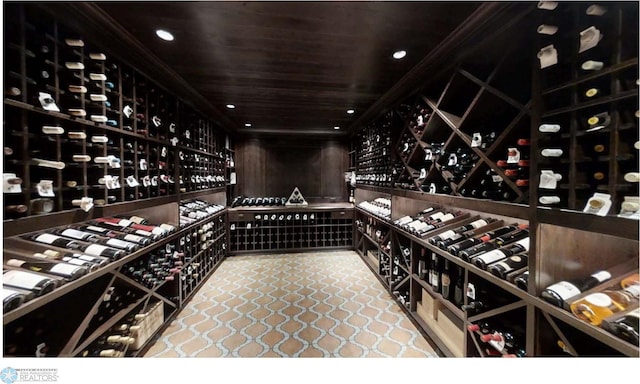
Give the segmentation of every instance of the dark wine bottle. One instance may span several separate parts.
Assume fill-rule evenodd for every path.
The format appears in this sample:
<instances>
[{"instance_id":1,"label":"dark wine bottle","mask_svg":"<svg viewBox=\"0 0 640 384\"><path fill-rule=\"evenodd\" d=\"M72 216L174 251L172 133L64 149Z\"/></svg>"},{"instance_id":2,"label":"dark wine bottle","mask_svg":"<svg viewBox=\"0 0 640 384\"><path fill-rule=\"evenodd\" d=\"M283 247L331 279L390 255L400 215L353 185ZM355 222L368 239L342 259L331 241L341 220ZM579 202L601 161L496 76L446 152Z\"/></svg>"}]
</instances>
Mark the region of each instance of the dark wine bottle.
<instances>
[{"instance_id":1,"label":"dark wine bottle","mask_svg":"<svg viewBox=\"0 0 640 384\"><path fill-rule=\"evenodd\" d=\"M465 261L470 262L473 257L498 248L511 243L525 238L529 236L529 231L526 229L518 229L503 236L497 237L492 241L488 241L489 237L482 237L487 240L487 241L467 249L460 251L457 256Z\"/></svg>"},{"instance_id":2,"label":"dark wine bottle","mask_svg":"<svg viewBox=\"0 0 640 384\"><path fill-rule=\"evenodd\" d=\"M528 281L529 271L525 271L525 272L521 274L514 279L514 283L515 283L517 287L525 291L528 291Z\"/></svg>"},{"instance_id":3,"label":"dark wine bottle","mask_svg":"<svg viewBox=\"0 0 640 384\"><path fill-rule=\"evenodd\" d=\"M434 252L432 252L431 259L431 263L430 270L431 276L430 280L431 282L431 286L434 292L441 292L440 275L441 273L440 268L440 263L439 256Z\"/></svg>"},{"instance_id":4,"label":"dark wine bottle","mask_svg":"<svg viewBox=\"0 0 640 384\"><path fill-rule=\"evenodd\" d=\"M131 234L146 237L152 240L156 240L160 238L160 235L148 231L126 227L122 226L118 223L106 221L99 221L95 220L89 222L90 225L109 229L127 234Z\"/></svg>"},{"instance_id":5,"label":"dark wine bottle","mask_svg":"<svg viewBox=\"0 0 640 384\"><path fill-rule=\"evenodd\" d=\"M511 225L505 226L497 229L493 231L487 232L482 236L478 237L470 238L459 243L448 247L447 249L449 253L458 256L460 251L482 243L487 242L500 236L507 234L516 230L520 228L527 228L529 225L519 225L513 224Z\"/></svg>"},{"instance_id":6,"label":"dark wine bottle","mask_svg":"<svg viewBox=\"0 0 640 384\"><path fill-rule=\"evenodd\" d=\"M83 231L95 233L100 235L100 236L118 239L121 240L138 244L141 246L146 246L151 244L151 239L147 237L138 235L121 232L102 227L89 225L78 225L76 226L72 226L72 228Z\"/></svg>"},{"instance_id":7,"label":"dark wine bottle","mask_svg":"<svg viewBox=\"0 0 640 384\"><path fill-rule=\"evenodd\" d=\"M525 237L524 239L519 240L513 244L490 251L477 256L473 258L473 264L482 269L486 271L488 265L505 259L508 257L520 253L529 251L529 237Z\"/></svg>"},{"instance_id":8,"label":"dark wine bottle","mask_svg":"<svg viewBox=\"0 0 640 384\"><path fill-rule=\"evenodd\" d=\"M622 316L610 321L606 320L601 324L601 327L623 340L624 340L636 346L639 344L640 340L639 334L640 322L640 308L636 308Z\"/></svg>"},{"instance_id":9,"label":"dark wine bottle","mask_svg":"<svg viewBox=\"0 0 640 384\"><path fill-rule=\"evenodd\" d=\"M27 291L22 289L5 286L4 285L2 289L3 305L3 309L4 313L6 313L21 306L25 302L29 300L34 297L33 291Z\"/></svg>"},{"instance_id":10,"label":"dark wine bottle","mask_svg":"<svg viewBox=\"0 0 640 384\"><path fill-rule=\"evenodd\" d=\"M541 298L546 301L558 307L568 309L571 300L570 299L608 280L612 277L608 271L602 270L594 273L587 277L569 280L563 280L546 287L541 293Z\"/></svg>"},{"instance_id":11,"label":"dark wine bottle","mask_svg":"<svg viewBox=\"0 0 640 384\"><path fill-rule=\"evenodd\" d=\"M442 271L440 275L440 279L441 293L443 297L449 301L451 294L450 286L451 287L451 275L450 261L444 257L444 261Z\"/></svg>"},{"instance_id":12,"label":"dark wine bottle","mask_svg":"<svg viewBox=\"0 0 640 384\"><path fill-rule=\"evenodd\" d=\"M449 239L453 237L457 234L461 234L481 227L485 226L491 222L495 221L495 219L488 218L486 219L479 219L474 221L470 223L442 233L438 235L432 237L428 239L428 242L433 245L436 245L440 242Z\"/></svg>"},{"instance_id":13,"label":"dark wine bottle","mask_svg":"<svg viewBox=\"0 0 640 384\"><path fill-rule=\"evenodd\" d=\"M488 267L488 271L494 275L506 280L507 275L512 272L523 268L528 265L528 257L526 253L520 254L514 254L504 260L496 262Z\"/></svg>"},{"instance_id":14,"label":"dark wine bottle","mask_svg":"<svg viewBox=\"0 0 640 384\"><path fill-rule=\"evenodd\" d=\"M456 306L461 307L464 302L464 270L461 266L456 266L456 270L454 288L453 297L453 301Z\"/></svg>"}]
</instances>

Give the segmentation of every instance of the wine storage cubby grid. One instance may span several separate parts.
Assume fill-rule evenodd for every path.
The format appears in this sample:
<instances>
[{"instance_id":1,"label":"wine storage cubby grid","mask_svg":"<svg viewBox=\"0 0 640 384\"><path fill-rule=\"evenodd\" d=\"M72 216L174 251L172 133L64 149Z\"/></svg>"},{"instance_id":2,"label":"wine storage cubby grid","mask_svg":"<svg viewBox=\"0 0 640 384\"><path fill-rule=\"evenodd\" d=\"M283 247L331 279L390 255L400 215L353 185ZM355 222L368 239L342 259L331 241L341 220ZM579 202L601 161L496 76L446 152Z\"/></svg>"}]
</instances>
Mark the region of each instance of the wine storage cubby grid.
<instances>
[{"instance_id":1,"label":"wine storage cubby grid","mask_svg":"<svg viewBox=\"0 0 640 384\"><path fill-rule=\"evenodd\" d=\"M611 205L607 215L630 214L638 210L625 209L624 201L636 203L639 194L637 178L638 166L638 64L638 32L637 4L626 3L596 4L581 2L565 2L552 9L539 9L536 16L539 24L558 29L554 34L538 33L536 43L539 50L553 46L557 54L557 63L544 67L538 59L535 65L540 86L536 94L540 107L538 138L538 149L535 154L539 171L546 170L562 176L553 189L539 182L541 172L536 173L535 183L540 185L534 205L583 211L596 193L610 195ZM588 33L598 32L596 45L587 49ZM563 151L559 157L546 157L543 151L551 149Z\"/></svg>"},{"instance_id":2,"label":"wine storage cubby grid","mask_svg":"<svg viewBox=\"0 0 640 384\"><path fill-rule=\"evenodd\" d=\"M74 31L60 24L51 16L36 6L14 4L6 8L8 22L4 25L7 61L4 72L4 148L5 202L4 219L14 219L79 209L83 198L92 198L94 206L103 207L118 203L174 196L183 193L215 190L226 186L227 179L224 130L131 66L106 52Z\"/></svg>"},{"instance_id":3,"label":"wine storage cubby grid","mask_svg":"<svg viewBox=\"0 0 640 384\"><path fill-rule=\"evenodd\" d=\"M310 207L305 208L265 209L260 210L233 208L229 210L229 223L230 253L237 253L267 251L293 251L313 249L352 248L353 232L353 214L352 208L329 210L317 210Z\"/></svg>"},{"instance_id":4,"label":"wine storage cubby grid","mask_svg":"<svg viewBox=\"0 0 640 384\"><path fill-rule=\"evenodd\" d=\"M177 230L120 259L112 261L76 280L66 282L50 292L30 300L20 306L5 313L3 317L5 341L4 356L91 356L94 351L117 349L115 356L137 356L149 346L154 335L183 307L193 294L221 263L227 253L226 210L221 210L191 224L179 227L175 224ZM139 325L145 323L135 319L137 314L146 312L159 305L163 306L161 310L156 309L152 327L146 330L147 334L135 336L144 340L133 349L128 349L126 344L104 344L104 338L109 335L123 335L122 324ZM31 254L49 249L65 253L74 251L44 244L32 242L19 237L5 238L4 260L17 257L28 260L36 260ZM167 205L158 209L136 212L137 215L157 218L178 211ZM35 321L40 325L33 335L22 331L29 328Z\"/></svg>"}]
</instances>

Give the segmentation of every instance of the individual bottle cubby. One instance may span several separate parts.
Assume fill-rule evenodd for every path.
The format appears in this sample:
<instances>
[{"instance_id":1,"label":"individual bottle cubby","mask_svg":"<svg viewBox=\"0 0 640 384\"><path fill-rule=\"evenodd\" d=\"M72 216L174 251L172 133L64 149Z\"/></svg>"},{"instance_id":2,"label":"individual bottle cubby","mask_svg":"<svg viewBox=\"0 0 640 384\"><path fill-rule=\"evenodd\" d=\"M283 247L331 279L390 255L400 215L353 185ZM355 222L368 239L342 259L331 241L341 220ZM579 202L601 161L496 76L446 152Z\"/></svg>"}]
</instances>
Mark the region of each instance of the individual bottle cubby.
<instances>
[{"instance_id":1,"label":"individual bottle cubby","mask_svg":"<svg viewBox=\"0 0 640 384\"><path fill-rule=\"evenodd\" d=\"M351 212L345 211L328 212L308 210L289 210L281 211L275 210L243 211L239 209L230 214L230 234L231 252L296 249L327 248L341 248L351 246L353 237L353 221Z\"/></svg>"},{"instance_id":2,"label":"individual bottle cubby","mask_svg":"<svg viewBox=\"0 0 640 384\"><path fill-rule=\"evenodd\" d=\"M467 356L472 357L527 357L526 344L526 309L521 307L508 312L493 316L471 321L469 323L466 330L468 347Z\"/></svg>"}]
</instances>

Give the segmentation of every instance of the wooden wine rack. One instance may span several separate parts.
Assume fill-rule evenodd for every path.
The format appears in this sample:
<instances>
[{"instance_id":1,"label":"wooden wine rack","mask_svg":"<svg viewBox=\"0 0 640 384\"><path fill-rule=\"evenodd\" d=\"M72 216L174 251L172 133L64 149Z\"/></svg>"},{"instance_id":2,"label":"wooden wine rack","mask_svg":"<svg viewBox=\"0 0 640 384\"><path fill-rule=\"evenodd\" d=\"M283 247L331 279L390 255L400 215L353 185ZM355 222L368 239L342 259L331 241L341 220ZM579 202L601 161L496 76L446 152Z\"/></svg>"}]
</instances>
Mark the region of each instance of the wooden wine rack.
<instances>
[{"instance_id":1,"label":"wooden wine rack","mask_svg":"<svg viewBox=\"0 0 640 384\"><path fill-rule=\"evenodd\" d=\"M99 42L89 41L39 4L16 4L5 6L6 63L4 73L4 174L12 173L22 180L19 192L4 193L4 257L28 257L39 251L56 248L24 240L21 236L61 226L119 214L136 214L154 223L167 223L179 227L179 203L195 198L225 207L231 167L226 158L233 154L233 147L225 129L168 89L128 62L130 58L112 55ZM124 355L141 356L161 331L219 265L228 253L226 209L176 232L78 279L62 285L52 292L29 301L3 315L4 337L4 356L35 356L39 343L45 342L45 356L77 356L112 327L123 322L130 315L147 311L159 305L163 311L153 311L156 317L145 330L145 342ZM124 267L134 261L145 260L164 247L171 247L187 255L182 271L174 280L149 288L127 275ZM110 287L126 290L134 295L123 309L99 324L93 319ZM45 212L36 209L40 195L36 188L41 180L51 180L53 196L46 196L54 206ZM39 92L48 92L60 111L46 110L37 98ZM34 163L34 157L65 163L64 169L44 168ZM87 212L73 205L72 200L91 197L96 205ZM95 158L111 155L120 160L120 168L94 162ZM119 185L107 189L101 182L105 176L119 177ZM42 126L62 127L62 134L43 133ZM90 162L72 161L71 155L89 155ZM85 87L87 92L71 95L70 86ZM33 335L22 332L35 323L41 324ZM69 108L82 108L87 116L73 115ZM23 213L7 210L11 205L27 207ZM107 136L108 142L93 142L94 136ZM131 175L140 185L130 186L126 181ZM95 121L90 115L106 116L107 121ZM78 63L72 70L67 63ZM96 97L108 102L95 102Z\"/></svg>"},{"instance_id":2,"label":"wooden wine rack","mask_svg":"<svg viewBox=\"0 0 640 384\"><path fill-rule=\"evenodd\" d=\"M399 178L391 187L358 184L356 191L356 204L384 197L392 200L392 219L415 214L426 207L436 205L483 216L500 217L510 222L528 222L530 227L529 280L527 292L428 243L361 209L356 209L356 222L368 223L388 234L383 244L364 230L357 230L354 240L357 251L391 293L398 290L409 292L409 299L398 303L447 356L486 356L475 335L467 330L469 323L486 318L518 324L526 330L526 356L640 356L639 349L603 330L578 319L565 309L557 308L540 299L540 291L554 282L586 276L600 269L610 269L614 278L584 294L615 286L621 278L639 269L638 220L618 216L624 197L639 197L638 185L623 180L624 172L638 172L638 150L632 147L638 140L638 87L636 83L638 66L638 36L637 3L607 3L603 16L586 15L586 10L592 3L561 2L554 11L538 9L533 4L526 20L507 28L489 44L501 47L502 53L481 45L476 52L461 53L457 66L442 76L449 81L433 80L391 108L398 111L401 105L411 105L411 115L392 133L397 139L386 162L400 161L404 167ZM512 303L488 313L468 318L458 307L435 291L417 275L417 256L423 251L436 254L464 271L464 285L475 278L488 282L499 292L512 298ZM445 152L460 147L472 150L479 158L475 166L461 182L447 183L448 174L436 163L424 162L425 149L433 142L444 143ZM498 163L519 138L530 138L529 188L521 188L506 176ZM461 191L475 184L487 169L502 177L515 196L510 202L471 198ZM382 269L383 263L392 263L401 249L411 249L411 263L402 267L407 277L394 286L389 284L392 275ZM611 194L612 206L606 217L582 212L588 200L595 192ZM595 48L578 54L580 32L593 25L600 29L604 37ZM492 127L497 133L495 140L487 149L471 148L472 134L483 127ZM558 50L558 64L541 70L537 50L552 43ZM585 120L599 112L608 112L611 119L607 127L591 134L586 131ZM539 189L540 171L548 168L563 175L555 190ZM430 115L422 130L415 131L415 112L429 108ZM586 59L605 62L601 71L585 72L579 68ZM587 173L600 170L607 176L601 184L585 182ZM565 155L557 159L542 157L542 148L562 148ZM535 33L540 24L559 26L557 34L548 36ZM587 158L584 148L603 143L606 153ZM559 124L562 130L555 134L540 132L539 125L548 123ZM426 193L424 186L431 184L450 187L450 193ZM539 196L559 195L562 203L555 205L540 204ZM601 95L585 101L584 90L599 86ZM353 139L357 142L372 132L369 124ZM389 240L392 246L390 253L381 249ZM426 168L427 178L417 177L421 168ZM432 234L459 226L452 223ZM533 45L535 52L522 48Z\"/></svg>"},{"instance_id":3,"label":"wooden wine rack","mask_svg":"<svg viewBox=\"0 0 640 384\"><path fill-rule=\"evenodd\" d=\"M5 225L5 235L35 230L46 225L42 215L55 215L56 221L69 222L107 215L115 209L121 212L183 199L191 196L222 191L227 187L229 173L225 159L228 152L234 150L225 146L226 134L225 130L132 66L102 50L100 45L87 41L36 5L14 5L7 6L7 22L5 26L7 60L4 73L5 85L4 174L13 174L22 181L20 189L4 193L5 206L4 219L12 219L10 228ZM48 92L60 111L46 110L38 100L39 92ZM95 209L86 213L71 203L84 197L93 199ZM34 158L64 163L63 169L38 166ZM52 183L52 194L45 196L36 189L42 179ZM62 134L43 134L43 126L62 127ZM95 161L108 155L118 160L109 164ZM73 161L72 155L90 156L87 162ZM75 116L71 111L74 107L86 111L86 116ZM70 86L83 87L87 93L72 93ZM7 210L7 206L23 206L21 213ZM45 210L39 209L43 198L49 203ZM108 142L94 142L94 137L106 137ZM107 121L95 121L94 115L105 116ZM110 183L105 178L118 178L118 182ZM69 69L69 63L76 63L78 69ZM96 74L105 75L97 80ZM94 101L96 97L107 101Z\"/></svg>"}]
</instances>

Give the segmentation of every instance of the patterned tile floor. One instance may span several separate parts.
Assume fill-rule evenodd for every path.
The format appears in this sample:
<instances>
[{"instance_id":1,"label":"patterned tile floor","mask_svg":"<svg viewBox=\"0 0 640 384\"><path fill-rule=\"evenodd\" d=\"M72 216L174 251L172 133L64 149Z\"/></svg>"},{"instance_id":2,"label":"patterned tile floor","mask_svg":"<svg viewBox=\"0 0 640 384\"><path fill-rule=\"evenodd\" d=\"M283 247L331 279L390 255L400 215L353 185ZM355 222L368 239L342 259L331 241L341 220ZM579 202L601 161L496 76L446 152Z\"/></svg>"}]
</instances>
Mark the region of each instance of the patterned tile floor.
<instances>
[{"instance_id":1,"label":"patterned tile floor","mask_svg":"<svg viewBox=\"0 0 640 384\"><path fill-rule=\"evenodd\" d=\"M144 357L438 357L435 352L354 251L334 251L269 255L234 256L227 258L165 330L156 342L146 353Z\"/></svg>"}]
</instances>

